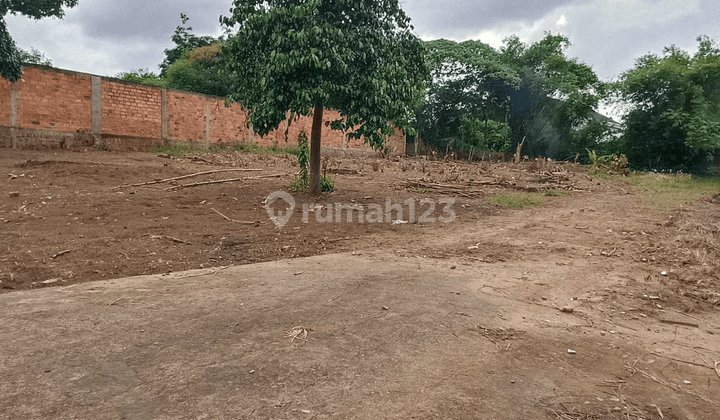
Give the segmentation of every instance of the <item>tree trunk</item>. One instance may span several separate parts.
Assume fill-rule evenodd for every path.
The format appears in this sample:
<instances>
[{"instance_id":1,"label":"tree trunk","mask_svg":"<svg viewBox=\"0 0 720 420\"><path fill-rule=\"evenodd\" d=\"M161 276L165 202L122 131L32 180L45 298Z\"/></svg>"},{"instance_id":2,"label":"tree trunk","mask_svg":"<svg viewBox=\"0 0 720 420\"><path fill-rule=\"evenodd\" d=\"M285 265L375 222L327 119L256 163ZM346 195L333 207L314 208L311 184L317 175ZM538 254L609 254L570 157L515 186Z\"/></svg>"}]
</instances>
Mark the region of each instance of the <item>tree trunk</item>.
<instances>
[{"instance_id":1,"label":"tree trunk","mask_svg":"<svg viewBox=\"0 0 720 420\"><path fill-rule=\"evenodd\" d=\"M313 111L313 120L310 145L310 156L309 160L310 166L310 179L309 192L313 194L321 194L320 167L320 156L321 136L323 117L323 105L317 105Z\"/></svg>"},{"instance_id":2,"label":"tree trunk","mask_svg":"<svg viewBox=\"0 0 720 420\"><path fill-rule=\"evenodd\" d=\"M522 149L525 139L525 137L523 137L523 139L521 143L517 146L514 162L515 163L517 164L520 163L521 159L521 153Z\"/></svg>"}]
</instances>

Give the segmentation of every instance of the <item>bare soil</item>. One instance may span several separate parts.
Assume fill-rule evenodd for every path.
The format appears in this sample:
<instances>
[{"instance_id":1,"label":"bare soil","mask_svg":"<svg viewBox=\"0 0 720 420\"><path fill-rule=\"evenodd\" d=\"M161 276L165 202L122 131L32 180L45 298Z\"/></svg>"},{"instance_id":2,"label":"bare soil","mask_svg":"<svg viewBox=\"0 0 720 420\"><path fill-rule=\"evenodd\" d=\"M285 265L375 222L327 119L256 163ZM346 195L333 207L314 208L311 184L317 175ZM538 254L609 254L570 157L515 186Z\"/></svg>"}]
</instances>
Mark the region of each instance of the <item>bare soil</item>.
<instances>
[{"instance_id":1,"label":"bare soil","mask_svg":"<svg viewBox=\"0 0 720 420\"><path fill-rule=\"evenodd\" d=\"M709 198L667 214L648 209L631 185L592 179L574 165L442 162L413 158L327 158L324 170L335 178L338 191L318 197L293 192L296 206L288 223L279 229L266 213L265 200L273 191L286 191L297 168L296 157L222 153L195 158L174 158L148 153L4 151L0 155L0 347L0 418L266 418L709 419L720 418L720 200ZM379 223L316 220L336 203L386 206L387 201L404 206L403 224L392 220ZM547 196L543 207L515 211L486 202L489 193L564 190L568 196ZM452 199L453 222L418 223L406 214L411 201L419 214L429 208L422 200ZM207 171L215 172L169 181L161 181ZM195 186L191 183L239 179ZM440 205L429 216L441 216Z\"/></svg>"}]
</instances>

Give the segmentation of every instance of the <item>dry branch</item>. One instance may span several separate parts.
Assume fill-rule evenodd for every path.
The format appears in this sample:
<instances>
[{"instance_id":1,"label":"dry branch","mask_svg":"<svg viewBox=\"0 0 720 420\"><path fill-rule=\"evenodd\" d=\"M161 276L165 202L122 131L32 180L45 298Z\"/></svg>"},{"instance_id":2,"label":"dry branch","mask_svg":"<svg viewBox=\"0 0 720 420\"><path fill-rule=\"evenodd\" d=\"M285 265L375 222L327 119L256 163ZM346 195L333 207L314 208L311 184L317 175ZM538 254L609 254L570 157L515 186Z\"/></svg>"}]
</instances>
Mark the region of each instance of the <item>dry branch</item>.
<instances>
[{"instance_id":1,"label":"dry branch","mask_svg":"<svg viewBox=\"0 0 720 420\"><path fill-rule=\"evenodd\" d=\"M52 258L50 259L54 259L60 256L68 253L72 251L70 250L65 250L60 252L59 252L50 257Z\"/></svg>"},{"instance_id":2,"label":"dry branch","mask_svg":"<svg viewBox=\"0 0 720 420\"><path fill-rule=\"evenodd\" d=\"M190 243L186 241L170 236L166 235L165 235L149 235L150 239L166 239L170 240L174 242L187 244L190 245Z\"/></svg>"},{"instance_id":3,"label":"dry branch","mask_svg":"<svg viewBox=\"0 0 720 420\"><path fill-rule=\"evenodd\" d=\"M720 325L711 322L687 313L683 312L670 308L664 308L666 309L677 313L697 320L702 321L716 328L720 328Z\"/></svg>"},{"instance_id":4,"label":"dry branch","mask_svg":"<svg viewBox=\"0 0 720 420\"><path fill-rule=\"evenodd\" d=\"M110 188L112 189L116 189L129 187L133 187L153 184L173 181L193 177L208 174L220 172L241 171L245 172L252 171L261 171L261 169L222 169L220 170L213 170L200 172L177 177L145 182L141 183L131 184L125 184Z\"/></svg>"},{"instance_id":5,"label":"dry branch","mask_svg":"<svg viewBox=\"0 0 720 420\"><path fill-rule=\"evenodd\" d=\"M484 197L484 191L477 189L473 189L466 187L447 184L443 184L425 181L421 179L414 180L409 180L402 185L407 188L424 188L436 192L451 195L459 195L468 198Z\"/></svg>"},{"instance_id":6,"label":"dry branch","mask_svg":"<svg viewBox=\"0 0 720 420\"><path fill-rule=\"evenodd\" d=\"M210 209L214 211L218 214L227 220L235 223L248 224L254 224L257 222L245 221L241 221L229 218L229 217L223 214L217 210L213 208Z\"/></svg>"},{"instance_id":7,"label":"dry branch","mask_svg":"<svg viewBox=\"0 0 720 420\"><path fill-rule=\"evenodd\" d=\"M260 179L278 177L288 175L283 173L284 174L278 174L259 176L255 177L237 178L226 179L210 181L199 182L197 183L180 185L166 188L163 190L168 191L188 187L192 187L204 185L223 183L230 182L242 181L256 179Z\"/></svg>"},{"instance_id":8,"label":"dry branch","mask_svg":"<svg viewBox=\"0 0 720 420\"><path fill-rule=\"evenodd\" d=\"M658 321L666 324L679 325L697 328L700 326L698 324L686 322L679 321L667 320L662 319Z\"/></svg>"}]
</instances>

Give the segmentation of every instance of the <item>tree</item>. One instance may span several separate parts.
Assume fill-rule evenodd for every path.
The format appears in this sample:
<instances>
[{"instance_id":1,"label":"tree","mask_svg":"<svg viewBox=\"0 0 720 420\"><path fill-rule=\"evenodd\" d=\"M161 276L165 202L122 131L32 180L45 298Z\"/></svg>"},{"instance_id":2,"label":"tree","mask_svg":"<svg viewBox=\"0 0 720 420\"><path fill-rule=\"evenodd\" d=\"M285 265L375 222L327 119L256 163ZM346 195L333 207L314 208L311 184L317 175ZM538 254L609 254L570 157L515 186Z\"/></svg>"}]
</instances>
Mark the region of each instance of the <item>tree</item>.
<instances>
[{"instance_id":1,"label":"tree","mask_svg":"<svg viewBox=\"0 0 720 420\"><path fill-rule=\"evenodd\" d=\"M377 149L383 146L385 135L393 133L388 121L412 134L411 120L427 73L421 43L413 33L410 20L400 8L397 0L235 0L231 16L220 18L223 25L239 28L223 48L225 59L225 73L232 81L230 100L240 102L249 111L252 128L262 136L277 127L289 111L302 115L313 115L310 154L310 192L320 193L320 151L323 110L327 106L340 112L341 119L332 122L330 128L347 131L352 138L362 137Z\"/></svg>"},{"instance_id":2,"label":"tree","mask_svg":"<svg viewBox=\"0 0 720 420\"><path fill-rule=\"evenodd\" d=\"M567 49L571 44L568 37L547 33L543 39L531 45L524 44L515 35L506 39L501 50L504 61L516 68L521 77L520 87L512 93L511 110L516 123L511 125L513 132L513 147L528 139L528 147L534 154L565 159L567 153L575 153L580 138L585 144L591 134L602 134L604 130L598 130L598 125L606 125L594 119L594 112L599 102L607 93L607 85L601 82L590 66L566 56ZM597 137L592 140L597 144L603 137ZM589 131L584 129L593 126Z\"/></svg>"},{"instance_id":3,"label":"tree","mask_svg":"<svg viewBox=\"0 0 720 420\"><path fill-rule=\"evenodd\" d=\"M44 55L45 54L36 49L32 48L29 52L18 48L18 55L20 62L24 65L34 64L39 65L52 66L52 61Z\"/></svg>"},{"instance_id":4,"label":"tree","mask_svg":"<svg viewBox=\"0 0 720 420\"><path fill-rule=\"evenodd\" d=\"M127 81L149 85L161 87L167 87L167 81L163 78L150 71L147 69L139 69L135 70L131 70L130 72L121 72L116 75L116 77Z\"/></svg>"},{"instance_id":5,"label":"tree","mask_svg":"<svg viewBox=\"0 0 720 420\"><path fill-rule=\"evenodd\" d=\"M217 96L225 96L229 94L230 81L220 75L222 56L221 52L225 37L215 38L208 36L199 37L191 33L192 27L178 26L172 37L175 47L164 51L166 57L160 65L161 71L158 75L146 69L141 69L120 73L116 76L125 80L144 84ZM186 15L180 14L184 25L189 19Z\"/></svg>"},{"instance_id":6,"label":"tree","mask_svg":"<svg viewBox=\"0 0 720 420\"><path fill-rule=\"evenodd\" d=\"M629 104L629 109L624 118L626 128L622 138L625 150L631 164L644 169L701 170L711 155L712 149L720 149L720 49L709 37L698 37L699 50L694 56L673 46L665 48L662 56L648 54L637 60L634 68L622 74L617 86L621 99Z\"/></svg>"},{"instance_id":7,"label":"tree","mask_svg":"<svg viewBox=\"0 0 720 420\"><path fill-rule=\"evenodd\" d=\"M22 64L22 58L12 38L7 29L4 17L8 13L15 15L20 14L37 20L47 17L56 17L61 18L64 14L63 7L71 8L77 5L78 0L48 0L38 1L16 0L0 0L0 73L3 77L12 81L18 80L22 74L21 68Z\"/></svg>"},{"instance_id":8,"label":"tree","mask_svg":"<svg viewBox=\"0 0 720 420\"><path fill-rule=\"evenodd\" d=\"M431 69L431 79L426 94L425 102L418 115L418 124L421 135L425 142L439 148L444 148L452 142L455 147L471 146L482 147L479 139L487 137L486 129L493 123L506 124L507 98L511 86L517 83L518 76L512 67L502 62L500 54L490 46L479 41L467 41L459 43L452 41L441 39L425 43L427 53L426 59Z\"/></svg>"},{"instance_id":9,"label":"tree","mask_svg":"<svg viewBox=\"0 0 720 420\"><path fill-rule=\"evenodd\" d=\"M222 67L222 56L221 51L223 43L217 42L210 45L196 48L185 52L182 57L170 65L165 72L166 85L170 88L189 91L218 96L226 96L230 94L231 81L219 73Z\"/></svg>"},{"instance_id":10,"label":"tree","mask_svg":"<svg viewBox=\"0 0 720 420\"><path fill-rule=\"evenodd\" d=\"M192 27L178 26L171 37L171 39L175 45L173 48L164 50L165 57L163 61L159 66L161 70L160 77L165 77L168 70L171 65L182 58L185 53L196 48L209 46L222 40L209 36L197 36L192 33ZM182 26L188 22L189 17L181 13Z\"/></svg>"},{"instance_id":11,"label":"tree","mask_svg":"<svg viewBox=\"0 0 720 420\"><path fill-rule=\"evenodd\" d=\"M503 145L502 149L514 149L521 143L528 154L563 158L591 140L598 142L603 131L597 128L605 123L594 122L594 110L606 90L590 67L566 56L565 52L570 43L565 36L548 34L540 41L530 45L523 44L516 35L507 38L499 51L479 41L456 42L445 40L427 42L427 59L432 69L432 81L427 92L427 100L419 115L419 127L424 141L437 147L444 147L451 140L462 147L478 146L488 138L490 127L509 126L510 145Z\"/></svg>"}]
</instances>

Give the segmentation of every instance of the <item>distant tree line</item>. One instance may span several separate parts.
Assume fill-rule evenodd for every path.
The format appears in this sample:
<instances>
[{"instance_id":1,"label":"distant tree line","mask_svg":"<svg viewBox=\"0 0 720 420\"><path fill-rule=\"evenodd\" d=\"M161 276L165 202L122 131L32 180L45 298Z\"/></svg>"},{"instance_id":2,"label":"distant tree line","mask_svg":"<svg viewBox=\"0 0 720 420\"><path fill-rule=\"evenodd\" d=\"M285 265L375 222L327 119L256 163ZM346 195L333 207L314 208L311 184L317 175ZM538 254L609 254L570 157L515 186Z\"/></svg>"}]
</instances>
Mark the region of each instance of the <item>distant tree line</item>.
<instances>
[{"instance_id":1,"label":"distant tree line","mask_svg":"<svg viewBox=\"0 0 720 420\"><path fill-rule=\"evenodd\" d=\"M313 96L322 93L322 103L332 103L336 97L355 92L347 99L354 109L352 118L334 123L333 128L347 130L372 120L366 131L374 147L384 147L380 139L389 131L377 122L386 118L439 150L514 151L521 145L522 155L547 157L557 160L577 159L587 164L590 155L625 154L634 169L702 172L710 170L712 161L720 156L720 47L707 36L698 37L698 50L694 55L670 45L660 55L650 54L642 57L615 81L601 81L590 66L566 55L571 41L563 35L548 33L539 41L529 44L512 35L497 49L478 41L457 42L443 39L421 42L406 34L387 44L376 36L393 37L393 28L383 28L381 20L395 15L400 28L411 28L405 15L391 2L367 12L352 2L338 4L337 9L327 8L315 0L279 2L271 6L258 0L235 1L234 17L221 20L225 34L217 38L193 34L186 15L171 37L174 47L166 50L159 74L143 69L117 74L124 80L254 102L255 123L271 126L289 110L279 109L285 101L280 93L270 101L257 99L273 91L263 75L273 76L275 85L292 86L292 94ZM51 64L48 58L35 49L27 53L16 48L0 20L0 72L11 81L18 77L17 64ZM37 17L62 16L62 6L73 7L77 1L53 0L46 11L23 8L11 11ZM355 64L380 71L377 75L347 72L343 81L326 72L346 73L348 60L359 60ZM618 122L597 113L602 103L619 111ZM351 16L362 16L375 27L361 29ZM274 20L285 32L257 24ZM248 67L248 57L258 57L264 58ZM254 33L236 24L252 24ZM378 46L391 55L376 55ZM255 74L259 80L237 80ZM387 82L391 80L398 85L394 92ZM305 44L326 47L305 49ZM289 106L304 112L306 106ZM354 95L364 91L369 99ZM379 92L386 92L390 95L381 99ZM346 44L351 50L338 50ZM234 35L229 27L239 28ZM244 45L248 39L256 44Z\"/></svg>"}]
</instances>

